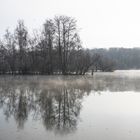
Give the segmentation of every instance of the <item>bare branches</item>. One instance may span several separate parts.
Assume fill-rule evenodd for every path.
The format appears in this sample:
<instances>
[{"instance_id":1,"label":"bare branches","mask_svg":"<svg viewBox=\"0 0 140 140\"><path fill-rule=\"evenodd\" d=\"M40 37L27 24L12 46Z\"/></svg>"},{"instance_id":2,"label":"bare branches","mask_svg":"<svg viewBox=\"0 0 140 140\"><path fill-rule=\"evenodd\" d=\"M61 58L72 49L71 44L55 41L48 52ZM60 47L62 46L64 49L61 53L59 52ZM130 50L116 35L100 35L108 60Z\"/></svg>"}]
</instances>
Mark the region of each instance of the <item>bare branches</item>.
<instances>
[{"instance_id":1,"label":"bare branches","mask_svg":"<svg viewBox=\"0 0 140 140\"><path fill-rule=\"evenodd\" d=\"M85 74L93 64L96 66L94 61L91 56L88 50L83 50L81 41L80 37L77 31L77 22L74 18L66 16L57 16L53 19L47 19L43 25L43 27L41 31L34 30L33 36L29 36L27 28L25 25L23 20L19 20L16 28L13 34L7 29L3 39L0 43L0 73L3 74L45 74L49 75L56 74L61 74L65 75L70 74ZM108 62L107 65L112 64ZM102 64L103 68L106 66Z\"/></svg>"}]
</instances>

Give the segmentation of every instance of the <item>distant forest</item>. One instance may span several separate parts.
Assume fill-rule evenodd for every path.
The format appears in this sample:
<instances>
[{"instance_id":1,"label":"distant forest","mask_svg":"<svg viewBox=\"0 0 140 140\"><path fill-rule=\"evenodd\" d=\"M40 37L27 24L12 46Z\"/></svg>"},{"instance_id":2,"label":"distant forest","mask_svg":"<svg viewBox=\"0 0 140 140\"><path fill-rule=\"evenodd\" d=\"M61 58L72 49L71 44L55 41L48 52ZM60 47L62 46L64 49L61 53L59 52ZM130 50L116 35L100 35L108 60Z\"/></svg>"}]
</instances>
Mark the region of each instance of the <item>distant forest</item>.
<instances>
[{"instance_id":1,"label":"distant forest","mask_svg":"<svg viewBox=\"0 0 140 140\"><path fill-rule=\"evenodd\" d=\"M115 69L125 70L132 69L140 69L140 48L114 48L106 49L100 48L102 49L93 49L90 51L92 55L94 54L98 54L102 57L108 58L108 59L113 61L114 63Z\"/></svg>"},{"instance_id":2,"label":"distant forest","mask_svg":"<svg viewBox=\"0 0 140 140\"><path fill-rule=\"evenodd\" d=\"M115 48L107 50L105 49L84 49L81 42L80 37L78 33L78 29L76 24L76 20L74 18L66 16L56 16L52 19L47 19L42 26L42 30L34 30L32 34L29 34L27 27L25 25L23 20L19 20L15 29L12 33L7 29L2 39L0 39L0 74L43 74L48 75L59 74L68 75L72 74L79 75L83 75L90 70L92 75L94 71L113 71L116 69L136 69L140 68L140 49L124 49L120 48L120 49Z\"/></svg>"}]
</instances>

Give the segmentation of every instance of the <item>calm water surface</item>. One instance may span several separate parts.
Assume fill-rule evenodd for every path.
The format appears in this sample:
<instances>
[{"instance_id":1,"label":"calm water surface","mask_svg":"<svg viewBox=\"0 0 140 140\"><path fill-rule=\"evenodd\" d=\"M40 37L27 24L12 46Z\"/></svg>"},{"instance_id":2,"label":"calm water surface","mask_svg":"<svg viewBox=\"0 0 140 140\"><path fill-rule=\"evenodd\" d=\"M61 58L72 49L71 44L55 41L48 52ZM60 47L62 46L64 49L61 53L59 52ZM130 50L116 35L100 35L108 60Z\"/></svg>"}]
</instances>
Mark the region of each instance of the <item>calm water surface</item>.
<instances>
[{"instance_id":1,"label":"calm water surface","mask_svg":"<svg viewBox=\"0 0 140 140\"><path fill-rule=\"evenodd\" d=\"M25 77L17 76L14 77L10 76L1 76L0 79L0 140L140 140L140 71L117 71L113 73L96 73L93 77L89 76L76 76L78 77L70 76L66 77L60 76L23 76Z\"/></svg>"}]
</instances>

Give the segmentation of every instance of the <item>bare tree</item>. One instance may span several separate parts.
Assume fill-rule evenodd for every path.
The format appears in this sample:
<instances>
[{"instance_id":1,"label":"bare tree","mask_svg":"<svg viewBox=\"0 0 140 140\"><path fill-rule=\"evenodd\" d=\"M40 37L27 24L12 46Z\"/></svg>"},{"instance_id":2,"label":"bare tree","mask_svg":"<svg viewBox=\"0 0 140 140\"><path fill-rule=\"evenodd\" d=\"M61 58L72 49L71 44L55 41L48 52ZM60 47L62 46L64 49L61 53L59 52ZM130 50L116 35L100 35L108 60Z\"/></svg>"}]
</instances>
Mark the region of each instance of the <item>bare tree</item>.
<instances>
[{"instance_id":1,"label":"bare tree","mask_svg":"<svg viewBox=\"0 0 140 140\"><path fill-rule=\"evenodd\" d=\"M76 20L73 18L65 16L58 16L60 17L55 17L56 36L56 40L58 49L59 60L59 64L61 68L62 74L66 75L68 70L67 70L69 55L70 53L73 48L74 47L75 47L73 42L77 32L76 27Z\"/></svg>"},{"instance_id":2,"label":"bare tree","mask_svg":"<svg viewBox=\"0 0 140 140\"><path fill-rule=\"evenodd\" d=\"M17 57L15 40L14 36L10 33L8 29L7 28L6 33L4 37L4 42L5 50L5 54L4 54L9 67L9 73L10 71L13 75L16 71L16 67Z\"/></svg>"},{"instance_id":3,"label":"bare tree","mask_svg":"<svg viewBox=\"0 0 140 140\"><path fill-rule=\"evenodd\" d=\"M26 58L27 60L27 55L26 50L27 52L28 38L28 33L27 29L24 24L24 21L23 20L19 20L18 23L18 24L15 31L16 42L19 52L19 65L18 63L19 67L19 73L22 74L26 74L27 72L27 62Z\"/></svg>"},{"instance_id":4,"label":"bare tree","mask_svg":"<svg viewBox=\"0 0 140 140\"><path fill-rule=\"evenodd\" d=\"M104 71L110 71L114 70L113 63L110 59L106 59L98 53L91 54L90 50L83 49L79 34L77 28L76 21L74 18L66 16L57 16L52 19L47 19L43 25L43 29L39 33L35 31L33 35L29 35L28 31L25 25L23 20L19 20L16 28L13 34L7 30L6 31L4 38L0 43L0 73L3 74L45 74L50 75L59 73L65 75L69 74L73 74L84 75L91 67L95 69L95 71L99 70Z\"/></svg>"},{"instance_id":5,"label":"bare tree","mask_svg":"<svg viewBox=\"0 0 140 140\"><path fill-rule=\"evenodd\" d=\"M52 57L53 53L53 44L55 31L54 24L52 20L46 20L45 24L44 25L43 35L44 34L45 45L47 57L48 61L47 59L47 69L48 69L47 73L49 74L53 74L53 55Z\"/></svg>"}]
</instances>

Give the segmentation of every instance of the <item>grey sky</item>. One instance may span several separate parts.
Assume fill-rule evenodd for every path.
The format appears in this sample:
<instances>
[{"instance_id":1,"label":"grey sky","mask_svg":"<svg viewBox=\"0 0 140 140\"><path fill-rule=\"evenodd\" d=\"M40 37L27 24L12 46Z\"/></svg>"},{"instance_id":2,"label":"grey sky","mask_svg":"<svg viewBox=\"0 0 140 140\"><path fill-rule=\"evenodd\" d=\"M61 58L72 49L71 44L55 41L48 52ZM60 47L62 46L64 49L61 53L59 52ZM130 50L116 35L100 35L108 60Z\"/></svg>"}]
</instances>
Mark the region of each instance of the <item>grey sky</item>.
<instances>
[{"instance_id":1,"label":"grey sky","mask_svg":"<svg viewBox=\"0 0 140 140\"><path fill-rule=\"evenodd\" d=\"M26 25L28 29L39 28L41 27L46 18L50 18L56 15L66 15L74 17L78 20L77 24L80 29L80 35L83 42L84 47L92 48L103 47L140 47L140 0L0 0L0 16L1 20L0 25L0 35L3 35L7 27L11 28L15 28L18 19L24 19Z\"/></svg>"}]
</instances>

